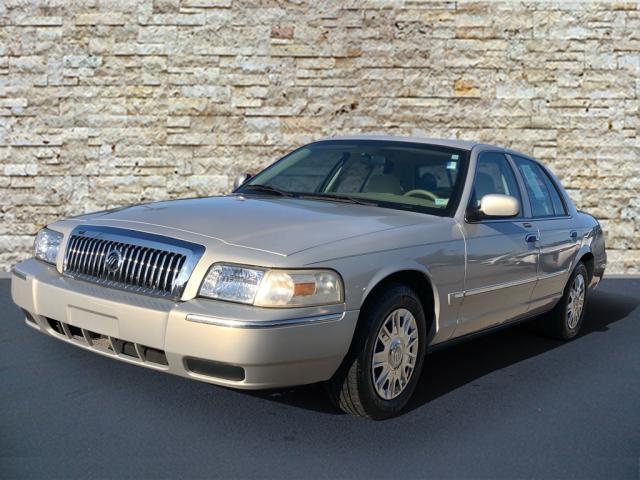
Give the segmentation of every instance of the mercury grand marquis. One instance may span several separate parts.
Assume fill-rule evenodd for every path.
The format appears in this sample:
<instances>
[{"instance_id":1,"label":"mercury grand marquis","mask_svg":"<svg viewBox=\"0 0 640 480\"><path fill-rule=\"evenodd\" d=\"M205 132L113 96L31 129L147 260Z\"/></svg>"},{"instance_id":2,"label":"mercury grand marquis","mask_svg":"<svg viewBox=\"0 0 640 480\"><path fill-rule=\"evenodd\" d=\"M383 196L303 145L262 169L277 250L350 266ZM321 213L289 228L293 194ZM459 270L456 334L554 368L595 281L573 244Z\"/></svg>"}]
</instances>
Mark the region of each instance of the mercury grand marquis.
<instances>
[{"instance_id":1,"label":"mercury grand marquis","mask_svg":"<svg viewBox=\"0 0 640 480\"><path fill-rule=\"evenodd\" d=\"M379 420L398 414L412 395L428 351L537 316L545 333L566 341L576 337L582 325L589 291L602 279L606 262L603 233L594 217L577 210L555 176L534 158L512 150L473 142L394 137L358 136L320 140L295 150L253 177L243 175L230 195L159 202L97 212L55 222L37 233L34 257L15 265L12 276L12 298L24 311L27 325L48 335L114 359L215 384L242 389L263 389L322 382L335 405L349 413Z\"/></svg>"}]
</instances>

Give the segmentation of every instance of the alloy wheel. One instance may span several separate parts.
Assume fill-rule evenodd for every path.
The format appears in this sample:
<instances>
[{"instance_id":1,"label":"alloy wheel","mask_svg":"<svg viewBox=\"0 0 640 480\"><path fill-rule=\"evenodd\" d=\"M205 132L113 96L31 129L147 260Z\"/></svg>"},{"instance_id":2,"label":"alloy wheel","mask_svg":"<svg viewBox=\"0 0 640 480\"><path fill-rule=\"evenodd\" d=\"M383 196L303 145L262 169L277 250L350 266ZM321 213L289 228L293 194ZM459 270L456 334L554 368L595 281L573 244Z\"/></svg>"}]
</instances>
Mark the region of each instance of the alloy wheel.
<instances>
[{"instance_id":1,"label":"alloy wheel","mask_svg":"<svg viewBox=\"0 0 640 480\"><path fill-rule=\"evenodd\" d=\"M404 391L408 384L414 371L417 359L419 344L417 323L415 318L409 310L400 308L391 312L385 319L378 332L373 351L371 367L373 384L376 392L380 397L386 400L394 399Z\"/></svg>"},{"instance_id":2,"label":"alloy wheel","mask_svg":"<svg viewBox=\"0 0 640 480\"><path fill-rule=\"evenodd\" d=\"M567 325L571 330L575 329L579 322L581 317L584 305L586 288L585 280L583 274L578 274L574 279L569 292L569 296L567 304Z\"/></svg>"}]
</instances>

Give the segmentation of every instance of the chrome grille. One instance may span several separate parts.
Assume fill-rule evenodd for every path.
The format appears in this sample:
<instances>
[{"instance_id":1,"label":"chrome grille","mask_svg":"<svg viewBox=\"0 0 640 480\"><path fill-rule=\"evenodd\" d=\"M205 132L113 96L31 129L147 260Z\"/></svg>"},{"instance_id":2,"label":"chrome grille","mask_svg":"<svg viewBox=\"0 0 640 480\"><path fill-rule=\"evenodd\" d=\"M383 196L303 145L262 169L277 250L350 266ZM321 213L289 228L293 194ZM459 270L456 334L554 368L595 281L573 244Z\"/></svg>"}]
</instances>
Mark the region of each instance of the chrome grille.
<instances>
[{"instance_id":1,"label":"chrome grille","mask_svg":"<svg viewBox=\"0 0 640 480\"><path fill-rule=\"evenodd\" d=\"M111 287L119 288L147 294L177 298L181 295L183 288L203 250L201 246L164 237L132 231L107 227L91 227L87 226L74 229L67 244L64 265L64 273L73 277Z\"/></svg>"}]
</instances>

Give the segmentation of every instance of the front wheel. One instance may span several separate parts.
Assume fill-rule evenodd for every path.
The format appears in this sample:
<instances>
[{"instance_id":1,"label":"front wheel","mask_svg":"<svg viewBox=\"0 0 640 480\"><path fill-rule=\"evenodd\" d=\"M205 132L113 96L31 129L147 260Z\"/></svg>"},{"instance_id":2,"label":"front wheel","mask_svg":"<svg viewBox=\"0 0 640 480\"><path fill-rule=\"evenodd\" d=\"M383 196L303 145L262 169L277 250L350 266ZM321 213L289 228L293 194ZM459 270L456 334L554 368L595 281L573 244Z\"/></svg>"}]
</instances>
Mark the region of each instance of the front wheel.
<instances>
[{"instance_id":1,"label":"front wheel","mask_svg":"<svg viewBox=\"0 0 640 480\"><path fill-rule=\"evenodd\" d=\"M337 406L347 413L373 419L384 419L398 414L410 399L421 373L426 342L426 321L421 302L413 290L403 285L391 285L385 292L363 309L351 350L334 376L326 385L329 395Z\"/></svg>"},{"instance_id":2,"label":"front wheel","mask_svg":"<svg viewBox=\"0 0 640 480\"><path fill-rule=\"evenodd\" d=\"M550 312L545 320L545 333L551 337L564 340L569 340L573 338L578 334L583 322L588 292L589 275L584 263L579 263L573 271L565 288L563 296L554 309Z\"/></svg>"}]
</instances>

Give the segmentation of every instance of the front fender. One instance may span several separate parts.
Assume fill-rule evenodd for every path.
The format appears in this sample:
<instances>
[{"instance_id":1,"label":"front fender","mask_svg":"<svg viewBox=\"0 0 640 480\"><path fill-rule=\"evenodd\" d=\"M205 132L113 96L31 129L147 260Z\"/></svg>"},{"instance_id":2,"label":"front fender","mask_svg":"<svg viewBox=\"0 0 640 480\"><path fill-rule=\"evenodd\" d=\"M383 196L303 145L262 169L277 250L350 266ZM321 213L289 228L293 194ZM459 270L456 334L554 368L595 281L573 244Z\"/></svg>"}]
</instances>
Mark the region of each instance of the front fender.
<instances>
[{"instance_id":1,"label":"front fender","mask_svg":"<svg viewBox=\"0 0 640 480\"><path fill-rule=\"evenodd\" d=\"M430 285L433 292L434 318L436 323L439 316L440 306L440 296L437 289L430 269L424 265L414 261L408 261L401 263L383 267L372 276L368 284L362 293L360 303L362 306L369 295L374 288L386 279L395 274L414 271L422 274Z\"/></svg>"}]
</instances>

